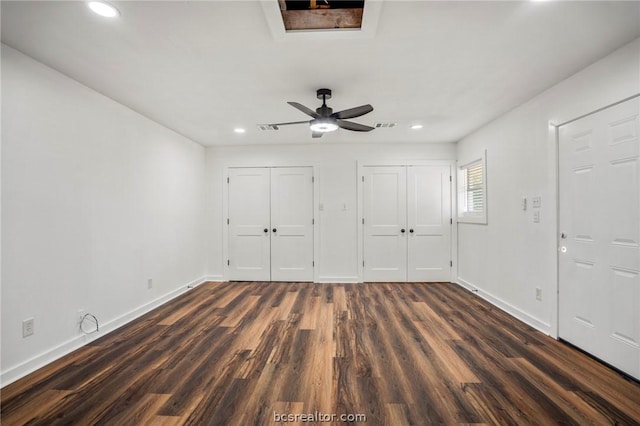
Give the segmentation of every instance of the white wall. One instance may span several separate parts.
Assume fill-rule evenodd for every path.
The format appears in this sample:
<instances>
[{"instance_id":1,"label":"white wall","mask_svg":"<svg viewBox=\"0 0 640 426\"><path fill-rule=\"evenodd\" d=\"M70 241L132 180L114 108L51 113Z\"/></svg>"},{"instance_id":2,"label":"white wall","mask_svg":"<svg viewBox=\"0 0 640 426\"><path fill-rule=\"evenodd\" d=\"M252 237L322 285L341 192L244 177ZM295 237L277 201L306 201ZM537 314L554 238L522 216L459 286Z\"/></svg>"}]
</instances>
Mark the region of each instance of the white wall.
<instances>
[{"instance_id":1,"label":"white wall","mask_svg":"<svg viewBox=\"0 0 640 426\"><path fill-rule=\"evenodd\" d=\"M2 45L2 361L2 385L90 340L82 337L77 325L77 310L83 309L96 315L105 331L112 329L184 290L187 285L199 283L205 274L203 223L205 171L205 152L204 148L8 47ZM35 318L35 334L23 339L21 330L22 319ZM147 289L147 277L153 277L153 288Z\"/></svg>"},{"instance_id":2,"label":"white wall","mask_svg":"<svg viewBox=\"0 0 640 426\"><path fill-rule=\"evenodd\" d=\"M223 221L226 216L223 210L223 189L225 168L231 166L265 166L316 165L316 179L318 191L318 204L325 206L321 212L315 205L318 231L318 251L315 256L319 282L358 282L357 161L389 161L448 160L455 158L455 144L353 144L329 143L314 140L313 144L297 145L220 147L207 149L208 188L206 221L208 239L207 262L210 278L222 279L224 274L223 247ZM347 205L347 210L343 211L343 204Z\"/></svg>"},{"instance_id":3,"label":"white wall","mask_svg":"<svg viewBox=\"0 0 640 426\"><path fill-rule=\"evenodd\" d=\"M478 289L480 294L539 329L555 336L557 331L556 196L556 144L553 127L548 122L559 124L636 94L640 92L640 38L553 87L458 142L458 156L459 164L478 156L483 149L487 149L488 197L488 225L459 224L458 231L459 252L458 264L459 280L461 284ZM541 223L533 223L532 196L542 196ZM522 197L527 197L529 204L527 211L522 211L520 204ZM536 286L543 290L543 301L536 301Z\"/></svg>"}]
</instances>

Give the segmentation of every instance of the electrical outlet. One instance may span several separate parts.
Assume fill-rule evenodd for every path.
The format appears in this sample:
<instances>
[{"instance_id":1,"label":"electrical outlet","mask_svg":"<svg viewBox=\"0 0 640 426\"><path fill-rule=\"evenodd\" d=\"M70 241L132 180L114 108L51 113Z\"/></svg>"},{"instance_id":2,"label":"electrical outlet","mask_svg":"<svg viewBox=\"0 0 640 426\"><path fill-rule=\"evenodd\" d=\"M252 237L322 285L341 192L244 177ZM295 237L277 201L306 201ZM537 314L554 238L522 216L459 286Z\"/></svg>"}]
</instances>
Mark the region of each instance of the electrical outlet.
<instances>
[{"instance_id":1,"label":"electrical outlet","mask_svg":"<svg viewBox=\"0 0 640 426\"><path fill-rule=\"evenodd\" d=\"M34 334L34 318L29 318L22 321L22 334L23 338L27 337Z\"/></svg>"},{"instance_id":2,"label":"electrical outlet","mask_svg":"<svg viewBox=\"0 0 640 426\"><path fill-rule=\"evenodd\" d=\"M535 223L539 223L540 221L540 211L534 211L533 214L533 222Z\"/></svg>"},{"instance_id":3,"label":"electrical outlet","mask_svg":"<svg viewBox=\"0 0 640 426\"><path fill-rule=\"evenodd\" d=\"M153 280L152 278L148 278L147 281L147 288L149 289L153 288Z\"/></svg>"},{"instance_id":4,"label":"electrical outlet","mask_svg":"<svg viewBox=\"0 0 640 426\"><path fill-rule=\"evenodd\" d=\"M540 288L536 288L536 300L541 301L542 299L542 289Z\"/></svg>"},{"instance_id":5,"label":"electrical outlet","mask_svg":"<svg viewBox=\"0 0 640 426\"><path fill-rule=\"evenodd\" d=\"M528 210L527 209L527 198L525 197L524 196L521 200L521 209L524 211Z\"/></svg>"}]
</instances>

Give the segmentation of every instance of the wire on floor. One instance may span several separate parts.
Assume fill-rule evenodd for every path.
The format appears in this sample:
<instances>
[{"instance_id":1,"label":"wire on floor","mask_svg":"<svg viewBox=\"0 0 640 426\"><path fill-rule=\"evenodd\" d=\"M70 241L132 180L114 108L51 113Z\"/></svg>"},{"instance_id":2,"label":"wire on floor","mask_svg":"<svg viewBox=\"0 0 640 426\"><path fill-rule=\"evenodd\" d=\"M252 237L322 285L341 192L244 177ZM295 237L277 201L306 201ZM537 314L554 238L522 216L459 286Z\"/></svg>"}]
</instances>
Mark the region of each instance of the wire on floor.
<instances>
[{"instance_id":1,"label":"wire on floor","mask_svg":"<svg viewBox=\"0 0 640 426\"><path fill-rule=\"evenodd\" d=\"M81 331L85 334L90 334L97 333L99 330L99 323L97 318L93 314L87 313L82 318L80 322L80 327ZM84 325L85 327L85 322L93 323L90 330L89 331L85 330ZM95 325L95 329L93 329L94 324Z\"/></svg>"}]
</instances>

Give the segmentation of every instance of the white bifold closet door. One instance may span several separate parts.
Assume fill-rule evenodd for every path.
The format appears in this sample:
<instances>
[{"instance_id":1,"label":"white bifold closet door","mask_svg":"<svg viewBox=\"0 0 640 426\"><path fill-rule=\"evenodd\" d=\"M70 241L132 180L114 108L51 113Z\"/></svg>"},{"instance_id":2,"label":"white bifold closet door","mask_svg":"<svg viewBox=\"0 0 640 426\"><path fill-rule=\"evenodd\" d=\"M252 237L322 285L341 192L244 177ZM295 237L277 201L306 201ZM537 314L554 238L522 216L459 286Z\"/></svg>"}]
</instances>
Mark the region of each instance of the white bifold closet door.
<instances>
[{"instance_id":1,"label":"white bifold closet door","mask_svg":"<svg viewBox=\"0 0 640 426\"><path fill-rule=\"evenodd\" d=\"M559 273L559 336L634 377L640 379L640 170L639 159L640 101L638 97L559 127L559 228L560 234Z\"/></svg>"},{"instance_id":2,"label":"white bifold closet door","mask_svg":"<svg viewBox=\"0 0 640 426\"><path fill-rule=\"evenodd\" d=\"M388 166L364 167L363 225L364 229L364 280L372 282L427 282L450 281L451 265L451 191L449 166Z\"/></svg>"},{"instance_id":3,"label":"white bifold closet door","mask_svg":"<svg viewBox=\"0 0 640 426\"><path fill-rule=\"evenodd\" d=\"M228 271L230 280L255 281L313 281L313 188L311 167L294 167L268 168L229 168L228 191Z\"/></svg>"}]
</instances>

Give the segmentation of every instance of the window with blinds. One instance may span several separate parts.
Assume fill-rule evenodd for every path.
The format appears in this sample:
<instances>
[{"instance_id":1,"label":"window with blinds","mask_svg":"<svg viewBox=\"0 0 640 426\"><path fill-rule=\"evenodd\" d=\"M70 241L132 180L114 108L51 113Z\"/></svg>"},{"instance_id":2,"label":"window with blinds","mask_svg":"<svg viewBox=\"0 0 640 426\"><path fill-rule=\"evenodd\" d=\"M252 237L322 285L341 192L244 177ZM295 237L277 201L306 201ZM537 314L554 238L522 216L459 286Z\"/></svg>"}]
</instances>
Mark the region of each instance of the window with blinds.
<instances>
[{"instance_id":1,"label":"window with blinds","mask_svg":"<svg viewBox=\"0 0 640 426\"><path fill-rule=\"evenodd\" d=\"M483 157L460 167L458 173L458 222L478 223L487 224L486 205L486 185L485 170L486 162L483 154Z\"/></svg>"}]
</instances>

